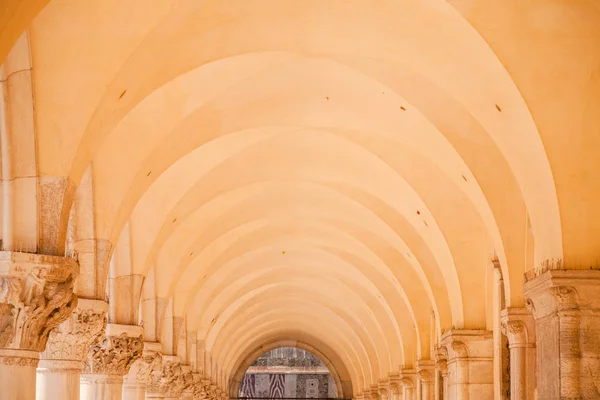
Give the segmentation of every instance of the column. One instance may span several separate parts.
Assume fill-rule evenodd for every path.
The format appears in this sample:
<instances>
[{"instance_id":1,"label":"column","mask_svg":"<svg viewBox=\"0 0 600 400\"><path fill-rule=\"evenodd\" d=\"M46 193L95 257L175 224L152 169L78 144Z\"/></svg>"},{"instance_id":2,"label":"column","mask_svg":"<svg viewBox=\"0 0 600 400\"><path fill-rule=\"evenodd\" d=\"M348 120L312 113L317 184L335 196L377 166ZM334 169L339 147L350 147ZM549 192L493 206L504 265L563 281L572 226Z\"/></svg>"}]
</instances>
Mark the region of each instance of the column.
<instances>
[{"instance_id":1,"label":"column","mask_svg":"<svg viewBox=\"0 0 600 400\"><path fill-rule=\"evenodd\" d=\"M168 355L162 355L162 364L159 370L151 374L149 383L146 387L146 399L159 399L163 400L172 399L177 399L181 396L185 383L183 370L181 366L179 357Z\"/></svg>"},{"instance_id":2,"label":"column","mask_svg":"<svg viewBox=\"0 0 600 400\"><path fill-rule=\"evenodd\" d=\"M77 298L73 291L73 283L79 272L79 267L75 261L69 258L2 251L0 255L0 385L3 400L32 400L36 398L36 369L39 358L39 352L45 349L49 332L68 318L77 304Z\"/></svg>"},{"instance_id":3,"label":"column","mask_svg":"<svg viewBox=\"0 0 600 400\"><path fill-rule=\"evenodd\" d=\"M495 282L494 289L493 311L494 353L494 396L498 399L504 399L509 391L509 384L508 369L509 359L507 347L507 339L502 330L501 316L501 312L505 307L504 282L499 261L497 259L492 261Z\"/></svg>"},{"instance_id":4,"label":"column","mask_svg":"<svg viewBox=\"0 0 600 400\"><path fill-rule=\"evenodd\" d=\"M534 318L530 311L524 308L514 308L510 307L502 311L502 329L504 334L508 337L510 353L510 388L511 400L534 400L536 384L536 347L535 324Z\"/></svg>"},{"instance_id":5,"label":"column","mask_svg":"<svg viewBox=\"0 0 600 400\"><path fill-rule=\"evenodd\" d=\"M420 388L420 400L434 400L434 382L435 364L433 360L422 359L417 361L417 367L416 367L418 382L418 389ZM416 391L419 393L419 390Z\"/></svg>"},{"instance_id":6,"label":"column","mask_svg":"<svg viewBox=\"0 0 600 400\"><path fill-rule=\"evenodd\" d=\"M452 330L441 336L440 345L446 348L447 354L447 395L449 400L480 399L494 399L493 350L493 332L482 330Z\"/></svg>"},{"instance_id":7,"label":"column","mask_svg":"<svg viewBox=\"0 0 600 400\"><path fill-rule=\"evenodd\" d=\"M437 390L435 398L441 400L449 400L448 393L448 367L446 358L440 358L436 360L436 371L439 373L441 380L440 382L441 390Z\"/></svg>"},{"instance_id":8,"label":"column","mask_svg":"<svg viewBox=\"0 0 600 400\"><path fill-rule=\"evenodd\" d=\"M123 400L144 400L146 396L146 387L150 381L152 373L160 371L162 367L162 345L158 342L144 342L142 357L133 362L128 373L124 376L122 396Z\"/></svg>"},{"instance_id":9,"label":"column","mask_svg":"<svg viewBox=\"0 0 600 400\"><path fill-rule=\"evenodd\" d=\"M105 337L91 347L84 363L83 372L80 379L81 400L122 400L123 377L127 374L132 363L142 356L143 346L142 336L143 328L139 326L107 324Z\"/></svg>"},{"instance_id":10,"label":"column","mask_svg":"<svg viewBox=\"0 0 600 400\"><path fill-rule=\"evenodd\" d=\"M523 290L527 299L526 304L533 314L535 321L535 329L537 344L537 398L542 399L580 399L597 398L600 385L600 270L549 270L544 272L529 274Z\"/></svg>"},{"instance_id":11,"label":"column","mask_svg":"<svg viewBox=\"0 0 600 400\"><path fill-rule=\"evenodd\" d=\"M417 400L417 390L416 392L417 384L417 372L413 369L401 369L400 376L403 387L404 393L404 400Z\"/></svg>"},{"instance_id":12,"label":"column","mask_svg":"<svg viewBox=\"0 0 600 400\"><path fill-rule=\"evenodd\" d=\"M50 332L45 351L40 354L40 359L37 370L36 394L36 400L53 400L58 398L66 400L78 400L80 396L80 375L83 365L83 361L91 344L104 334L107 321L108 304L104 301L84 299L78 299L78 306L64 322Z\"/></svg>"},{"instance_id":13,"label":"column","mask_svg":"<svg viewBox=\"0 0 600 400\"><path fill-rule=\"evenodd\" d=\"M404 393L403 386L401 381L400 374L396 373L390 374L388 379L389 383L389 400L404 400Z\"/></svg>"}]
</instances>

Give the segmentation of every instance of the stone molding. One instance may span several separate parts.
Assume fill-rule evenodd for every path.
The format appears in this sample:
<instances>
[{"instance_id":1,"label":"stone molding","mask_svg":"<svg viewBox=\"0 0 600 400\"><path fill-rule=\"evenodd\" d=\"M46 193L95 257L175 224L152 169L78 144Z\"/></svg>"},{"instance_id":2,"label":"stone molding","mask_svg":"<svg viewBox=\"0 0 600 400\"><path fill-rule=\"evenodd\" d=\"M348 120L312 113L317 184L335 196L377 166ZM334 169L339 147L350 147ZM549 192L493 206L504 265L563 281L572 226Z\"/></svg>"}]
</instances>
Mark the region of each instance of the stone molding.
<instances>
[{"instance_id":1,"label":"stone molding","mask_svg":"<svg viewBox=\"0 0 600 400\"><path fill-rule=\"evenodd\" d=\"M103 336L107 323L108 304L105 301L85 299L79 299L78 306L64 322L50 332L49 337L45 351L40 354L40 359L47 360L74 360L83 361L86 357L90 347Z\"/></svg>"},{"instance_id":2,"label":"stone molding","mask_svg":"<svg viewBox=\"0 0 600 400\"><path fill-rule=\"evenodd\" d=\"M83 374L100 374L117 376L122 377L127 374L131 366L138 358L142 356L143 346L141 327L128 326L109 324L106 329L106 335L91 347L84 362ZM137 332L139 336L133 336Z\"/></svg>"},{"instance_id":3,"label":"stone molding","mask_svg":"<svg viewBox=\"0 0 600 400\"><path fill-rule=\"evenodd\" d=\"M38 359L39 353L35 351L22 350L8 349L0 349L0 365L18 366L27 367L37 367L38 363Z\"/></svg>"},{"instance_id":4,"label":"stone molding","mask_svg":"<svg viewBox=\"0 0 600 400\"><path fill-rule=\"evenodd\" d=\"M73 291L74 280L79 275L79 265L71 258L4 251L0 251L0 348L31 350L39 352L45 349L48 336L51 330L63 322L77 305L77 297Z\"/></svg>"}]
</instances>

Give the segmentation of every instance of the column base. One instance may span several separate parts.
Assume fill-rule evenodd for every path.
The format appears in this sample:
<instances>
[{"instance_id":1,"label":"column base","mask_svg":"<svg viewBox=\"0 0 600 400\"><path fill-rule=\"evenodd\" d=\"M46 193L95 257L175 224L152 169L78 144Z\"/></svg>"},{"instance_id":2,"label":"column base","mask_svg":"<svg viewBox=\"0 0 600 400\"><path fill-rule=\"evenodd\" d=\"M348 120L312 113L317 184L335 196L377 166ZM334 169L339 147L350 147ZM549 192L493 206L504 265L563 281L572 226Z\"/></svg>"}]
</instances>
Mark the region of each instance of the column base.
<instances>
[{"instance_id":1,"label":"column base","mask_svg":"<svg viewBox=\"0 0 600 400\"><path fill-rule=\"evenodd\" d=\"M1 398L4 400L34 400L36 397L36 369L38 362L39 353L36 351L5 349L0 349L0 382Z\"/></svg>"}]
</instances>

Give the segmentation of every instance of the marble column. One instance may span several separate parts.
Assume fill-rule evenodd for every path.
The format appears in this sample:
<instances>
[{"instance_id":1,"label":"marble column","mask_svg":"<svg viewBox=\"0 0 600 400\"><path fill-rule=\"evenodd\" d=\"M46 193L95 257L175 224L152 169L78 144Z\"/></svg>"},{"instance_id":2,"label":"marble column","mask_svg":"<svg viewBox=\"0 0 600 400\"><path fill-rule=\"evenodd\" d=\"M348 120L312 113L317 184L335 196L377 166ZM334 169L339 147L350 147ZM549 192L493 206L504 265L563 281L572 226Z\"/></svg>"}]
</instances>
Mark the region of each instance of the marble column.
<instances>
[{"instance_id":1,"label":"marble column","mask_svg":"<svg viewBox=\"0 0 600 400\"><path fill-rule=\"evenodd\" d=\"M400 373L401 382L403 387L404 400L417 400L417 387L418 383L416 370L412 369L402 369Z\"/></svg>"},{"instance_id":2,"label":"marble column","mask_svg":"<svg viewBox=\"0 0 600 400\"><path fill-rule=\"evenodd\" d=\"M440 345L446 348L447 354L448 381L447 386L448 399L453 400L476 399L494 399L493 336L492 331L478 330L452 330L441 336Z\"/></svg>"},{"instance_id":3,"label":"marble column","mask_svg":"<svg viewBox=\"0 0 600 400\"><path fill-rule=\"evenodd\" d=\"M401 381L400 374L396 373L391 373L388 378L389 386L389 400L404 400L403 386Z\"/></svg>"},{"instance_id":4,"label":"marble column","mask_svg":"<svg viewBox=\"0 0 600 400\"><path fill-rule=\"evenodd\" d=\"M34 400L36 396L36 369L39 358L39 353L45 349L49 332L67 319L77 305L77 297L73 292L73 283L79 272L79 267L75 261L69 258L3 251L0 254L0 386L2 400Z\"/></svg>"},{"instance_id":5,"label":"marble column","mask_svg":"<svg viewBox=\"0 0 600 400\"><path fill-rule=\"evenodd\" d=\"M502 311L502 331L508 337L510 353L510 396L511 400L534 400L535 396L536 376L536 346L535 323L533 316L529 310L524 308L514 308L510 307Z\"/></svg>"},{"instance_id":6,"label":"marble column","mask_svg":"<svg viewBox=\"0 0 600 400\"><path fill-rule=\"evenodd\" d=\"M416 367L418 382L418 388L417 393L421 395L419 400L434 400L434 384L435 364L434 360L422 359L417 361L417 367Z\"/></svg>"},{"instance_id":7,"label":"marble column","mask_svg":"<svg viewBox=\"0 0 600 400\"><path fill-rule=\"evenodd\" d=\"M159 371L162 367L162 344L158 342L144 342L142 356L132 364L128 373L124 376L123 383L123 391L122 396L123 400L143 400L146 396L146 387L150 382L152 372Z\"/></svg>"},{"instance_id":8,"label":"marble column","mask_svg":"<svg viewBox=\"0 0 600 400\"><path fill-rule=\"evenodd\" d=\"M138 326L107 324L105 337L91 347L85 360L83 371L80 380L81 400L122 400L122 395L123 378L128 372L132 363L142 356L143 346L142 336L143 328Z\"/></svg>"},{"instance_id":9,"label":"marble column","mask_svg":"<svg viewBox=\"0 0 600 400\"><path fill-rule=\"evenodd\" d=\"M547 270L539 273L528 273L524 289L527 307L532 311L535 321L535 326L537 353L537 398L542 399L587 399L598 398L600 385L600 270Z\"/></svg>"},{"instance_id":10,"label":"marble column","mask_svg":"<svg viewBox=\"0 0 600 400\"><path fill-rule=\"evenodd\" d=\"M66 320L50 332L45 352L40 353L40 359L37 370L36 394L36 400L53 400L58 398L66 400L78 400L80 396L80 375L83 365L83 361L86 356L91 344L104 334L107 321L108 305L105 301L84 299L79 298L78 306Z\"/></svg>"},{"instance_id":11,"label":"marble column","mask_svg":"<svg viewBox=\"0 0 600 400\"><path fill-rule=\"evenodd\" d=\"M148 384L146 387L146 399L179 399L181 395L185 385L184 371L180 363L180 357L168 355L162 355L162 365L158 370L151 373L150 379Z\"/></svg>"}]
</instances>

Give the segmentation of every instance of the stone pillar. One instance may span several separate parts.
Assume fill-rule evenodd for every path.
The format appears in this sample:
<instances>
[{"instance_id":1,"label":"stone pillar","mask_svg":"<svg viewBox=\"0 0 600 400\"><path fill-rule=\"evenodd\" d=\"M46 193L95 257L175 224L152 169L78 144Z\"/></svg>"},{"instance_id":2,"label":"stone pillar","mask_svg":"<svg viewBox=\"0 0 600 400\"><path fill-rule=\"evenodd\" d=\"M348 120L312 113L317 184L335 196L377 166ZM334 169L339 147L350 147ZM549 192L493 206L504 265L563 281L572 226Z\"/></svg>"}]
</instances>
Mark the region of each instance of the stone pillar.
<instances>
[{"instance_id":1,"label":"stone pillar","mask_svg":"<svg viewBox=\"0 0 600 400\"><path fill-rule=\"evenodd\" d=\"M494 399L493 364L493 335L492 331L476 330L452 330L441 336L440 345L446 348L447 353L448 383L448 399L453 400L476 399Z\"/></svg>"},{"instance_id":2,"label":"stone pillar","mask_svg":"<svg viewBox=\"0 0 600 400\"><path fill-rule=\"evenodd\" d=\"M413 369L402 369L400 375L400 376L404 391L404 400L417 400L417 384L418 384L416 371Z\"/></svg>"},{"instance_id":3,"label":"stone pillar","mask_svg":"<svg viewBox=\"0 0 600 400\"><path fill-rule=\"evenodd\" d=\"M389 400L404 400L404 393L403 386L401 381L400 374L394 373L389 375L388 381L389 383Z\"/></svg>"},{"instance_id":4,"label":"stone pillar","mask_svg":"<svg viewBox=\"0 0 600 400\"><path fill-rule=\"evenodd\" d=\"M418 381L417 394L421 393L420 394L420 400L434 400L434 382L435 364L433 360L422 359L417 361L417 369L416 367Z\"/></svg>"},{"instance_id":5,"label":"stone pillar","mask_svg":"<svg viewBox=\"0 0 600 400\"><path fill-rule=\"evenodd\" d=\"M128 373L124 376L123 383L123 392L122 396L123 400L144 400L146 395L146 387L150 382L151 374L155 371L159 371L162 367L162 344L158 342L145 342L143 346L143 352L142 357L138 359L132 364Z\"/></svg>"},{"instance_id":6,"label":"stone pillar","mask_svg":"<svg viewBox=\"0 0 600 400\"><path fill-rule=\"evenodd\" d=\"M37 370L37 380L36 384L37 400L53 400L58 398L66 400L78 400L80 396L80 375L83 365L83 360L87 355L90 345L103 335L106 326L108 305L106 302L98 300L79 299L78 306L66 321L50 332L45 352L40 353L40 359Z\"/></svg>"},{"instance_id":7,"label":"stone pillar","mask_svg":"<svg viewBox=\"0 0 600 400\"><path fill-rule=\"evenodd\" d=\"M493 259L492 264L494 272L495 285L494 288L493 311L494 352L494 398L499 399L505 399L509 390L509 378L508 373L509 361L507 337L502 333L501 312L505 307L504 282L499 261Z\"/></svg>"},{"instance_id":8,"label":"stone pillar","mask_svg":"<svg viewBox=\"0 0 600 400\"><path fill-rule=\"evenodd\" d=\"M143 349L142 335L143 331L142 327L126 325L107 324L105 337L91 347L84 363L83 373L80 380L81 400L122 400L123 377L127 374L132 363L141 357Z\"/></svg>"},{"instance_id":9,"label":"stone pillar","mask_svg":"<svg viewBox=\"0 0 600 400\"><path fill-rule=\"evenodd\" d=\"M535 322L531 313L526 308L514 308L510 307L502 311L502 329L504 334L508 337L510 352L510 386L511 400L534 400L536 385L536 347Z\"/></svg>"},{"instance_id":10,"label":"stone pillar","mask_svg":"<svg viewBox=\"0 0 600 400\"><path fill-rule=\"evenodd\" d=\"M180 360L178 356L162 355L162 364L159 369L151 373L149 383L146 387L146 399L177 399L181 396L185 383L183 370L180 364Z\"/></svg>"},{"instance_id":11,"label":"stone pillar","mask_svg":"<svg viewBox=\"0 0 600 400\"><path fill-rule=\"evenodd\" d=\"M67 319L77 304L77 298L73 291L73 283L79 272L79 267L75 261L69 258L2 251L0 255L0 387L2 400L33 400L36 396L36 369L39 358L39 353L45 349L49 332Z\"/></svg>"},{"instance_id":12,"label":"stone pillar","mask_svg":"<svg viewBox=\"0 0 600 400\"><path fill-rule=\"evenodd\" d=\"M435 395L436 400L449 400L448 393L448 373L447 356L445 357L436 357L436 371L437 371L436 375L439 374L440 379L439 383L441 387L436 390L436 397Z\"/></svg>"},{"instance_id":13,"label":"stone pillar","mask_svg":"<svg viewBox=\"0 0 600 400\"><path fill-rule=\"evenodd\" d=\"M524 289L528 307L532 311L535 321L535 328L537 343L537 395L539 399L587 399L598 398L600 383L600 270L548 270L538 275L528 274Z\"/></svg>"}]
</instances>

